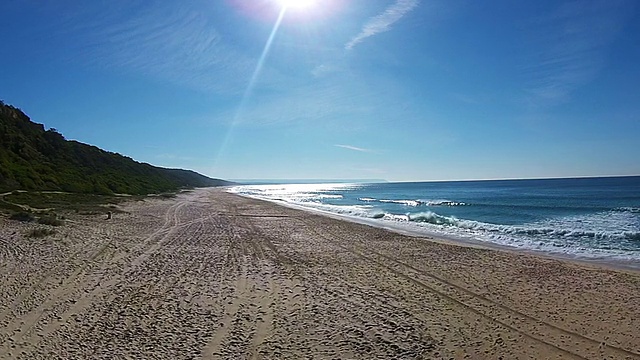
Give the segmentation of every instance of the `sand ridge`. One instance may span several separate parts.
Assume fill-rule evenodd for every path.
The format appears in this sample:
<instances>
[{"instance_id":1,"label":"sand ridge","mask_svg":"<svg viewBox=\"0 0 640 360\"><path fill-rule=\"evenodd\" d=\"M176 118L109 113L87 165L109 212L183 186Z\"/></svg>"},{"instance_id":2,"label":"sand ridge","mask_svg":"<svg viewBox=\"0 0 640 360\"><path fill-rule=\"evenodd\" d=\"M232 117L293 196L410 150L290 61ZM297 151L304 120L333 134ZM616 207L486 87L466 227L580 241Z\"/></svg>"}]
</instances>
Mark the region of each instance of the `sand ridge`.
<instances>
[{"instance_id":1,"label":"sand ridge","mask_svg":"<svg viewBox=\"0 0 640 360\"><path fill-rule=\"evenodd\" d=\"M124 204L125 212L107 221L105 217L76 215L53 236L41 240L23 236L34 225L0 219L0 359L170 358L185 359L460 359L568 359L640 359L640 338L635 334L640 325L640 274L593 267L529 255L449 245L334 219L209 189L201 189L172 199L152 199Z\"/></svg>"}]
</instances>

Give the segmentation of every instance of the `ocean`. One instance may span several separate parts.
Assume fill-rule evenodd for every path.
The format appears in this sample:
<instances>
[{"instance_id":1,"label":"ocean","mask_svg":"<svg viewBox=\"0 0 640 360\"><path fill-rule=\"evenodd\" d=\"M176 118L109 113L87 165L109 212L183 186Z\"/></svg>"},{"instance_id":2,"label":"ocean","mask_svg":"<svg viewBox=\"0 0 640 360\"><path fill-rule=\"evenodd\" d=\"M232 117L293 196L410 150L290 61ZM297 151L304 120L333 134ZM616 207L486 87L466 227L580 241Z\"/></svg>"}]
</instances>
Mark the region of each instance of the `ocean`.
<instances>
[{"instance_id":1,"label":"ocean","mask_svg":"<svg viewBox=\"0 0 640 360\"><path fill-rule=\"evenodd\" d=\"M591 178L472 181L352 184L279 184L234 186L229 192L344 216L381 226L419 235L436 236L455 241L491 244L518 249L582 259L594 259L640 265L640 176Z\"/></svg>"}]
</instances>

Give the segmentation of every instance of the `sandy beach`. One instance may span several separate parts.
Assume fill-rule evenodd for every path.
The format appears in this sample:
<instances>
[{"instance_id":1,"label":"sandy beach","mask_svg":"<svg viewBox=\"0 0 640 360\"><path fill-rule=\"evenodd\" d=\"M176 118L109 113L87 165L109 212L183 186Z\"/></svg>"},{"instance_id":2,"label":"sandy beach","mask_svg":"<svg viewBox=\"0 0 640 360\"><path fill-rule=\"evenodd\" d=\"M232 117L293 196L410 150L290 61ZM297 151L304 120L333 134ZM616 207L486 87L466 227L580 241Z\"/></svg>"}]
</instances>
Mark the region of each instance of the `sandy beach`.
<instances>
[{"instance_id":1,"label":"sandy beach","mask_svg":"<svg viewBox=\"0 0 640 360\"><path fill-rule=\"evenodd\" d=\"M5 359L311 359L640 359L640 274L518 253L458 246L413 237L229 194L221 190L201 189L170 199L153 199L127 203L108 221L105 216L69 214L66 226L56 228L56 234L38 240L24 236L29 230L43 225L16 222L0 216L0 358Z\"/></svg>"}]
</instances>

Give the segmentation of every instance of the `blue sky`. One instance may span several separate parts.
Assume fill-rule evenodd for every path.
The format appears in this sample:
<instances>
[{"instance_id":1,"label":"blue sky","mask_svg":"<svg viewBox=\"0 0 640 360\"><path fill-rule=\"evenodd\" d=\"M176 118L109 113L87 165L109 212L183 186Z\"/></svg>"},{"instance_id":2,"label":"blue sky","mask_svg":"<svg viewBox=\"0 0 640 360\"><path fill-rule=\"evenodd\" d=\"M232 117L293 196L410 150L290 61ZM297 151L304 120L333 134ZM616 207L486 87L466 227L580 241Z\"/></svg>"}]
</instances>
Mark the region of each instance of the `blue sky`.
<instances>
[{"instance_id":1,"label":"blue sky","mask_svg":"<svg viewBox=\"0 0 640 360\"><path fill-rule=\"evenodd\" d=\"M342 0L317 0L305 9L287 8L284 14L278 0L162 0L60 1L4 0L0 58L0 99L23 109L33 120L59 130L65 136L156 165L192 169L211 176L232 179L385 179L393 181L548 177L640 174L640 6L634 1L600 1ZM283 20L273 32L280 14Z\"/></svg>"}]
</instances>

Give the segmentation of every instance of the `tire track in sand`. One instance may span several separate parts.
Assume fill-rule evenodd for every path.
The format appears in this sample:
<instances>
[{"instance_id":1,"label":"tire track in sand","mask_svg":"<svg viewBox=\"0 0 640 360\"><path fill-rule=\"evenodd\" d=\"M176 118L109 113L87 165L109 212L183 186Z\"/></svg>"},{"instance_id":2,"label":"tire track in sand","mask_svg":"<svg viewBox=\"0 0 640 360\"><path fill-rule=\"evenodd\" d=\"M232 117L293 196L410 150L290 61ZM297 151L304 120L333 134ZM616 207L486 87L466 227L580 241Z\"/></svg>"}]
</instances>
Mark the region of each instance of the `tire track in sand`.
<instances>
[{"instance_id":1,"label":"tire track in sand","mask_svg":"<svg viewBox=\"0 0 640 360\"><path fill-rule=\"evenodd\" d=\"M80 274L85 273L88 269L96 264L96 260L104 255L113 241L109 241L99 248L85 261L84 265L79 267L65 279L61 280L60 284L48 294L46 300L41 303L38 307L21 316L5 326L5 333L14 333L4 343L0 344L0 353L8 353L9 349L19 352L25 343L24 338L30 335L31 331L46 314L51 311L57 306L65 302L74 293L80 292L81 286L74 285ZM43 331L38 337L46 335L47 331ZM48 326L53 326L59 323L55 323Z\"/></svg>"},{"instance_id":2,"label":"tire track in sand","mask_svg":"<svg viewBox=\"0 0 640 360\"><path fill-rule=\"evenodd\" d=\"M420 270L412 266L387 255L382 254L369 248L365 250L343 245L349 241L325 228L321 231L317 230L316 226L307 221L300 219L305 225L317 235L331 243L359 257L391 272L429 291L437 294L457 305L484 317L524 336L552 347L565 354L584 359L605 357L624 358L640 358L640 354L592 339L581 334L553 325L491 300L464 287L453 283L429 273ZM374 257L380 258L392 263L395 267L388 265ZM332 237L343 241L336 241Z\"/></svg>"},{"instance_id":3,"label":"tire track in sand","mask_svg":"<svg viewBox=\"0 0 640 360\"><path fill-rule=\"evenodd\" d=\"M91 278L93 274L87 271L100 265L100 258L103 262L107 260L106 251L112 244L113 238L106 242L100 246L88 258L82 258L87 249L80 249L72 254L69 259L53 267L48 271L33 285L18 296L8 308L0 315L0 319L7 316L10 311L14 311L23 301L33 294L44 289L44 285L52 277L71 262L81 262L72 273L59 281L54 288L47 291L46 298L35 308L5 326L4 333L9 334L0 345L0 354L19 353L25 345L34 345L44 336L55 331L74 314L79 312L91 304L91 299L95 299L97 295L106 291L122 279L118 276L112 277L105 283L100 284L100 279ZM179 228L187 226L199 220L197 219L181 225L180 220L180 210L186 205L188 201L181 201L169 207L165 213L163 226L143 240L138 246L133 247L131 252L143 252L127 265L127 269L136 268L163 245ZM59 307L66 308L55 320L46 322L44 328L32 335L34 327L46 317L45 315ZM127 253L123 253L108 259L113 263L129 256ZM91 281L96 282L101 286L93 286L93 291L86 293ZM65 302L73 299L74 305L65 307ZM84 288L85 294L77 295ZM29 343L24 341L29 336Z\"/></svg>"},{"instance_id":4,"label":"tire track in sand","mask_svg":"<svg viewBox=\"0 0 640 360\"><path fill-rule=\"evenodd\" d=\"M263 235L252 224L252 216L241 215L235 205L230 205L224 215L218 212L215 216L224 218L229 232L225 265L221 278L221 283L234 284L226 290L231 290L224 296L222 317L217 328L202 353L203 359L234 359L239 357L253 359L262 359L271 351L265 347L273 333L275 319L282 315L276 312L277 305L288 304L289 309L296 307L297 295L294 291L295 284L281 275L279 269L281 259L272 245L265 247Z\"/></svg>"}]
</instances>

